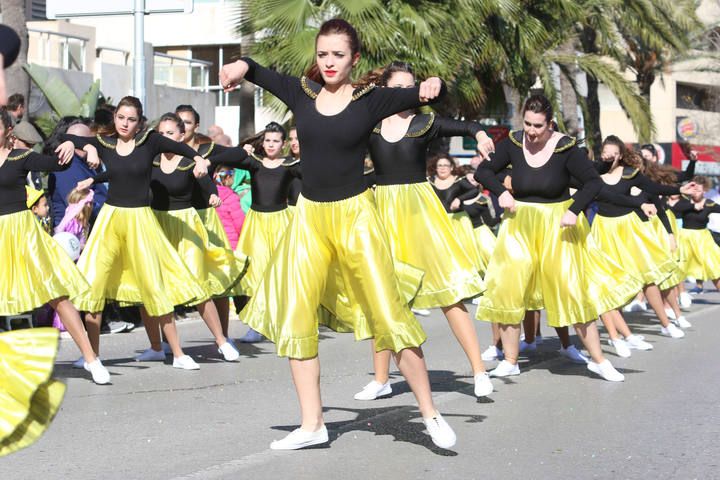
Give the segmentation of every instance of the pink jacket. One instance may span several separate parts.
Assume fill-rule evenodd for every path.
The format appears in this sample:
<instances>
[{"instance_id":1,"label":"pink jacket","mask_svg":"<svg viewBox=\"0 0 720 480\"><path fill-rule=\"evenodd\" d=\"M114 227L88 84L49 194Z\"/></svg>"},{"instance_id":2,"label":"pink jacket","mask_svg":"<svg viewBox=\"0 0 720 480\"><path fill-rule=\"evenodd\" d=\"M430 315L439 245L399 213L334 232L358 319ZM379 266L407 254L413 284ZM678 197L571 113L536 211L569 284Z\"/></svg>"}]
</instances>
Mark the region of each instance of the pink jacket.
<instances>
[{"instance_id":1,"label":"pink jacket","mask_svg":"<svg viewBox=\"0 0 720 480\"><path fill-rule=\"evenodd\" d=\"M221 220L233 250L236 248L245 215L240 205L240 198L233 190L228 187L221 185L217 185L218 193L222 203L216 210Z\"/></svg>"}]
</instances>

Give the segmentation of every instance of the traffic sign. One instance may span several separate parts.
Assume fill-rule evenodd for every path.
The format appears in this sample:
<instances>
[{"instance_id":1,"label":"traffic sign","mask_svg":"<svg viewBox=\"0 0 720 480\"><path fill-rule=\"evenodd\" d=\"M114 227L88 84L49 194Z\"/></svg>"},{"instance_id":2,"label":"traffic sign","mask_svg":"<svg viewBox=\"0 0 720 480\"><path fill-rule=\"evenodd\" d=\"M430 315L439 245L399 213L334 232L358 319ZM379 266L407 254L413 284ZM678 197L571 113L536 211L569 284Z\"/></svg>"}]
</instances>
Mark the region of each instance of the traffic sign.
<instances>
[{"instance_id":1,"label":"traffic sign","mask_svg":"<svg viewBox=\"0 0 720 480\"><path fill-rule=\"evenodd\" d=\"M88 16L129 15L134 13L135 1L131 0L46 0L46 15L48 19L73 18L71 17ZM194 0L145 0L145 14L164 13L193 13Z\"/></svg>"}]
</instances>

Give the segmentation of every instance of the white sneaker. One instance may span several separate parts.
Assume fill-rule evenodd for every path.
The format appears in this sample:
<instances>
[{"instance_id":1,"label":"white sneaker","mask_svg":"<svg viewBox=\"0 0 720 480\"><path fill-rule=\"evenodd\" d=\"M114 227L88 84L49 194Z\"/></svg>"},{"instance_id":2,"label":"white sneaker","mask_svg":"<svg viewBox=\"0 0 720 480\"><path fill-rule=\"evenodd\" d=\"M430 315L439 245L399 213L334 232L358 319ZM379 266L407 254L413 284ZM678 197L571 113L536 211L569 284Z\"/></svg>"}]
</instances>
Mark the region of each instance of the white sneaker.
<instances>
[{"instance_id":1,"label":"white sneaker","mask_svg":"<svg viewBox=\"0 0 720 480\"><path fill-rule=\"evenodd\" d=\"M161 342L161 347L163 351L166 355L170 355L172 354L172 350L170 346L167 342Z\"/></svg>"},{"instance_id":2,"label":"white sneaker","mask_svg":"<svg viewBox=\"0 0 720 480\"><path fill-rule=\"evenodd\" d=\"M104 366L98 357L96 360L90 363L84 363L84 369L91 373L93 381L97 384L101 385L110 383L110 373Z\"/></svg>"},{"instance_id":3,"label":"white sneaker","mask_svg":"<svg viewBox=\"0 0 720 480\"><path fill-rule=\"evenodd\" d=\"M327 443L329 439L327 428L323 425L318 431L310 432L298 428L294 430L283 439L271 442L270 448L274 450L295 450L307 447L309 446Z\"/></svg>"},{"instance_id":4,"label":"white sneaker","mask_svg":"<svg viewBox=\"0 0 720 480\"><path fill-rule=\"evenodd\" d=\"M562 348L558 351L560 355L568 359L573 363L582 364L587 364L589 361L588 357L581 353L574 345L570 345L567 349L560 347Z\"/></svg>"},{"instance_id":5,"label":"white sneaker","mask_svg":"<svg viewBox=\"0 0 720 480\"><path fill-rule=\"evenodd\" d=\"M497 365L498 366L487 374L491 377L502 377L519 375L520 371L519 367L516 363L515 366L506 360L503 360Z\"/></svg>"},{"instance_id":6,"label":"white sneaker","mask_svg":"<svg viewBox=\"0 0 720 480\"><path fill-rule=\"evenodd\" d=\"M679 327L683 329L689 328L693 326L692 325L684 316L681 316L676 319L674 323Z\"/></svg>"},{"instance_id":7,"label":"white sneaker","mask_svg":"<svg viewBox=\"0 0 720 480\"><path fill-rule=\"evenodd\" d=\"M479 305L480 301L480 297L476 297L472 299L472 304L477 305Z\"/></svg>"},{"instance_id":8,"label":"white sneaker","mask_svg":"<svg viewBox=\"0 0 720 480\"><path fill-rule=\"evenodd\" d=\"M382 384L374 380L373 380L364 387L363 390L354 395L354 399L359 400L374 400L380 397L387 396L392 393L392 388L389 382Z\"/></svg>"},{"instance_id":9,"label":"white sneaker","mask_svg":"<svg viewBox=\"0 0 720 480\"><path fill-rule=\"evenodd\" d=\"M218 353L220 353L225 361L232 362L230 361L235 361L239 359L240 355L237 349L229 342L225 342L225 343L221 345L218 349Z\"/></svg>"},{"instance_id":10,"label":"white sneaker","mask_svg":"<svg viewBox=\"0 0 720 480\"><path fill-rule=\"evenodd\" d=\"M422 316L429 316L431 313L431 311L427 309L418 309L412 308L411 310L414 314Z\"/></svg>"},{"instance_id":11,"label":"white sneaker","mask_svg":"<svg viewBox=\"0 0 720 480\"><path fill-rule=\"evenodd\" d=\"M489 376L487 372L483 373L477 374L474 377L474 393L476 397L483 397L491 394L494 388Z\"/></svg>"},{"instance_id":12,"label":"white sneaker","mask_svg":"<svg viewBox=\"0 0 720 480\"><path fill-rule=\"evenodd\" d=\"M619 339L608 339L608 343L615 348L616 353L619 357L626 358L630 357L632 353L628 344L622 339L618 338Z\"/></svg>"},{"instance_id":13,"label":"white sneaker","mask_svg":"<svg viewBox=\"0 0 720 480\"><path fill-rule=\"evenodd\" d=\"M199 365L188 355L184 355L180 357L174 358L173 363L173 367L186 370L199 370Z\"/></svg>"},{"instance_id":14,"label":"white sneaker","mask_svg":"<svg viewBox=\"0 0 720 480\"><path fill-rule=\"evenodd\" d=\"M454 446L457 440L455 432L453 430L440 414L439 412L436 412L436 416L429 418L423 418L423 422L434 444L441 448L448 449Z\"/></svg>"},{"instance_id":15,"label":"white sneaker","mask_svg":"<svg viewBox=\"0 0 720 480\"><path fill-rule=\"evenodd\" d=\"M624 375L617 371L612 365L609 360L605 359L602 363L597 363L590 361L587 365L588 370L600 376L606 380L614 382L621 382L625 379Z\"/></svg>"},{"instance_id":16,"label":"white sneaker","mask_svg":"<svg viewBox=\"0 0 720 480\"><path fill-rule=\"evenodd\" d=\"M72 368L77 369L84 369L85 364L85 360L83 356L81 356L81 357L72 363Z\"/></svg>"},{"instance_id":17,"label":"white sneaker","mask_svg":"<svg viewBox=\"0 0 720 480\"><path fill-rule=\"evenodd\" d=\"M631 335L627 337L626 336L625 341L631 349L644 350L642 351L652 350L653 346L649 343L645 341L642 336L638 335Z\"/></svg>"},{"instance_id":18,"label":"white sneaker","mask_svg":"<svg viewBox=\"0 0 720 480\"><path fill-rule=\"evenodd\" d=\"M681 338L685 336L684 332L672 323L670 323L667 328L665 327L661 327L661 335L668 336L675 339Z\"/></svg>"},{"instance_id":19,"label":"white sneaker","mask_svg":"<svg viewBox=\"0 0 720 480\"><path fill-rule=\"evenodd\" d=\"M534 340L532 343L528 343L524 340L521 340L519 346L519 352L522 353L527 353L536 352L537 348L536 342Z\"/></svg>"},{"instance_id":20,"label":"white sneaker","mask_svg":"<svg viewBox=\"0 0 720 480\"><path fill-rule=\"evenodd\" d=\"M686 310L690 308L692 304L692 298L690 294L684 291L680 293L679 298L679 304L681 308Z\"/></svg>"},{"instance_id":21,"label":"white sneaker","mask_svg":"<svg viewBox=\"0 0 720 480\"><path fill-rule=\"evenodd\" d=\"M671 308L665 308L665 312L667 316L670 320L675 320L676 318L676 316L674 312Z\"/></svg>"},{"instance_id":22,"label":"white sneaker","mask_svg":"<svg viewBox=\"0 0 720 480\"><path fill-rule=\"evenodd\" d=\"M622 308L623 312L636 312L645 311L647 310L647 306L646 302L638 301L639 300L634 300L629 303L629 304Z\"/></svg>"},{"instance_id":23,"label":"white sneaker","mask_svg":"<svg viewBox=\"0 0 720 480\"><path fill-rule=\"evenodd\" d=\"M502 351L494 345L490 345L486 350L482 352L481 357L483 361L489 361L502 360L504 356Z\"/></svg>"},{"instance_id":24,"label":"white sneaker","mask_svg":"<svg viewBox=\"0 0 720 480\"><path fill-rule=\"evenodd\" d=\"M167 355L162 350L156 351L151 348L144 350L140 355L135 357L135 361L141 362L154 361L164 361Z\"/></svg>"}]
</instances>

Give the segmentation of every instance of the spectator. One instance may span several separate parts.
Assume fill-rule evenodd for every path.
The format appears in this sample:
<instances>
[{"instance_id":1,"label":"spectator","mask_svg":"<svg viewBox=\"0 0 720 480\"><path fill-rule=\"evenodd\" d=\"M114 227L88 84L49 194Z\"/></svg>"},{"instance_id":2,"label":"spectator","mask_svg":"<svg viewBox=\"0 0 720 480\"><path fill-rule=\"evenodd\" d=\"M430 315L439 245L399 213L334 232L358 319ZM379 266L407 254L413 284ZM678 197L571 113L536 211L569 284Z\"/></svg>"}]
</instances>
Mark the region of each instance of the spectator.
<instances>
[{"instance_id":1,"label":"spectator","mask_svg":"<svg viewBox=\"0 0 720 480\"><path fill-rule=\"evenodd\" d=\"M20 93L16 93L8 97L7 110L13 118L16 124L20 122L23 118L26 111L25 100L24 96Z\"/></svg>"},{"instance_id":2,"label":"spectator","mask_svg":"<svg viewBox=\"0 0 720 480\"><path fill-rule=\"evenodd\" d=\"M76 148L72 163L69 168L63 171L52 172L49 178L48 187L52 204L52 214L57 223L62 219L68 206L67 197L76 186L78 182L97 175L99 171L90 168L86 162L88 152ZM60 134L65 133L88 137L92 136L90 129L78 117L67 117L60 122L47 142L46 151L54 149ZM101 183L92 186L94 194L92 213L90 218L91 224L96 217L107 196L107 186Z\"/></svg>"},{"instance_id":3,"label":"spectator","mask_svg":"<svg viewBox=\"0 0 720 480\"><path fill-rule=\"evenodd\" d=\"M33 125L26 121L19 121L12 130L12 135L15 139L15 148L24 149L32 149L35 145L43 142L43 139Z\"/></svg>"},{"instance_id":4,"label":"spectator","mask_svg":"<svg viewBox=\"0 0 720 480\"><path fill-rule=\"evenodd\" d=\"M229 136L225 134L221 134L214 138L215 143L222 146L228 147L232 147L232 140Z\"/></svg>"},{"instance_id":5,"label":"spectator","mask_svg":"<svg viewBox=\"0 0 720 480\"><path fill-rule=\"evenodd\" d=\"M26 202L28 209L30 209L35 216L43 230L50 234L52 233L52 221L49 214L49 207L46 195L43 190L38 190L28 186L26 186L27 198Z\"/></svg>"},{"instance_id":6,"label":"spectator","mask_svg":"<svg viewBox=\"0 0 720 480\"><path fill-rule=\"evenodd\" d=\"M245 215L240 205L240 197L230 188L233 183L234 173L233 169L223 165L218 168L214 175L214 179L218 186L218 195L222 202L220 206L216 208L217 213L221 220L233 250L235 250L237 245Z\"/></svg>"}]
</instances>

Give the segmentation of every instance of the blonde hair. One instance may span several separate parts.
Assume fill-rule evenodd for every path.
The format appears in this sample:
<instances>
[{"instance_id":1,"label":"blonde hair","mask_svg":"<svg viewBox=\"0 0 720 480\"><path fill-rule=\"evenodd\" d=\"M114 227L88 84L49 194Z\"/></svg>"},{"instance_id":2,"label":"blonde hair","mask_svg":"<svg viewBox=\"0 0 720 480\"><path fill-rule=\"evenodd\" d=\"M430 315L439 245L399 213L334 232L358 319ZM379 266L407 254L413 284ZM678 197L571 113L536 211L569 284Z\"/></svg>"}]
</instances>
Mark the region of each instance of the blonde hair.
<instances>
[{"instance_id":1,"label":"blonde hair","mask_svg":"<svg viewBox=\"0 0 720 480\"><path fill-rule=\"evenodd\" d=\"M87 228L89 224L93 206L93 202L87 202L74 218L85 228ZM68 194L67 201L68 205L80 203L80 201L87 197L90 193L90 189L85 189L79 190L75 188Z\"/></svg>"}]
</instances>

